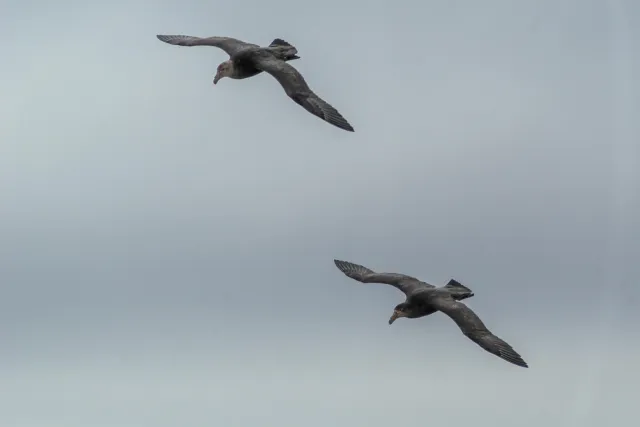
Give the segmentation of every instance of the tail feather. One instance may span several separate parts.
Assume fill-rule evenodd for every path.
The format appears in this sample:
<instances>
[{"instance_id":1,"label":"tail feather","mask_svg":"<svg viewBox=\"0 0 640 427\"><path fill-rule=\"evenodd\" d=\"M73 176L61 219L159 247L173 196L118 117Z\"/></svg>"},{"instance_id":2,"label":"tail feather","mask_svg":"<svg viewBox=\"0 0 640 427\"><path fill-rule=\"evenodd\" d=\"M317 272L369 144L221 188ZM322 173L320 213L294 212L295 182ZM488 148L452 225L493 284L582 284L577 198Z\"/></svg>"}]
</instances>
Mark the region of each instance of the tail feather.
<instances>
[{"instance_id":1,"label":"tail feather","mask_svg":"<svg viewBox=\"0 0 640 427\"><path fill-rule=\"evenodd\" d=\"M300 58L297 54L297 50L294 46L280 38L275 38L268 47L271 52L278 58L285 61L295 60Z\"/></svg>"},{"instance_id":2,"label":"tail feather","mask_svg":"<svg viewBox=\"0 0 640 427\"><path fill-rule=\"evenodd\" d=\"M452 279L443 287L452 294L456 300L460 300L468 298L474 295L473 291L467 287L463 285L454 279Z\"/></svg>"},{"instance_id":3,"label":"tail feather","mask_svg":"<svg viewBox=\"0 0 640 427\"><path fill-rule=\"evenodd\" d=\"M279 38L277 38L273 40L269 46L269 47L282 46L288 46L292 47L294 46L284 40Z\"/></svg>"}]
</instances>

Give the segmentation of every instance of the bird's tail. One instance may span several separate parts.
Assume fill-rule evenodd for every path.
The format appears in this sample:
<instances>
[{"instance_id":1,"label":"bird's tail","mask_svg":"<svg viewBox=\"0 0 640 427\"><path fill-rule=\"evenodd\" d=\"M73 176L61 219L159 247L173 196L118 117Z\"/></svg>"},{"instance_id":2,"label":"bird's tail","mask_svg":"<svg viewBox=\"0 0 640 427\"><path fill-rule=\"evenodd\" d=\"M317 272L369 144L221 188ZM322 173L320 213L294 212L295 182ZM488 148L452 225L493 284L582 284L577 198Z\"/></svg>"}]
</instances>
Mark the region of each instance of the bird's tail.
<instances>
[{"instance_id":1,"label":"bird's tail","mask_svg":"<svg viewBox=\"0 0 640 427\"><path fill-rule=\"evenodd\" d=\"M287 61L301 58L297 54L297 50L294 46L282 39L276 37L271 43L268 47L278 58Z\"/></svg>"},{"instance_id":2,"label":"bird's tail","mask_svg":"<svg viewBox=\"0 0 640 427\"><path fill-rule=\"evenodd\" d=\"M462 300L474 296L473 291L452 278L444 287L452 296L455 300Z\"/></svg>"},{"instance_id":3,"label":"bird's tail","mask_svg":"<svg viewBox=\"0 0 640 427\"><path fill-rule=\"evenodd\" d=\"M294 46L284 40L279 38L277 38L273 40L269 46L269 47L280 46L285 46L292 47Z\"/></svg>"}]
</instances>

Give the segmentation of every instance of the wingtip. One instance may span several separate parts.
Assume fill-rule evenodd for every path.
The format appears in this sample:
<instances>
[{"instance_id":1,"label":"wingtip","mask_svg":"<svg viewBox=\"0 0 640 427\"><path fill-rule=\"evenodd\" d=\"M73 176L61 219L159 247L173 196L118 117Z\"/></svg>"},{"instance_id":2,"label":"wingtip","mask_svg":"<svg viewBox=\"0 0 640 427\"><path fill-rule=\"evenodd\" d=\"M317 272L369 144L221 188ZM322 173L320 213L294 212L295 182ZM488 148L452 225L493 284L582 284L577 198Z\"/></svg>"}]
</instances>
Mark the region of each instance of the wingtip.
<instances>
[{"instance_id":1,"label":"wingtip","mask_svg":"<svg viewBox=\"0 0 640 427\"><path fill-rule=\"evenodd\" d=\"M354 128L347 122L345 121L344 123L340 123L338 124L334 123L334 125L335 125L341 129L342 129L349 132L355 132Z\"/></svg>"},{"instance_id":2,"label":"wingtip","mask_svg":"<svg viewBox=\"0 0 640 427\"><path fill-rule=\"evenodd\" d=\"M517 366L524 368L529 368L529 366L519 354L513 350L509 352L498 355L505 360Z\"/></svg>"},{"instance_id":3,"label":"wingtip","mask_svg":"<svg viewBox=\"0 0 640 427\"><path fill-rule=\"evenodd\" d=\"M341 271L346 274L348 270L350 270L352 266L352 263L345 261L337 259L334 259L334 263L337 268Z\"/></svg>"},{"instance_id":4,"label":"wingtip","mask_svg":"<svg viewBox=\"0 0 640 427\"><path fill-rule=\"evenodd\" d=\"M355 131L353 127L347 122L345 120L345 122L340 124L339 127L344 130L349 132L353 132Z\"/></svg>"},{"instance_id":5,"label":"wingtip","mask_svg":"<svg viewBox=\"0 0 640 427\"><path fill-rule=\"evenodd\" d=\"M157 37L157 39L161 41L166 43L173 44L175 43L171 43L182 36L170 35L163 34L159 34L155 36Z\"/></svg>"},{"instance_id":6,"label":"wingtip","mask_svg":"<svg viewBox=\"0 0 640 427\"><path fill-rule=\"evenodd\" d=\"M330 124L342 130L350 132L355 132L354 128L343 118L341 116L338 120L333 117L319 117L324 120Z\"/></svg>"}]
</instances>

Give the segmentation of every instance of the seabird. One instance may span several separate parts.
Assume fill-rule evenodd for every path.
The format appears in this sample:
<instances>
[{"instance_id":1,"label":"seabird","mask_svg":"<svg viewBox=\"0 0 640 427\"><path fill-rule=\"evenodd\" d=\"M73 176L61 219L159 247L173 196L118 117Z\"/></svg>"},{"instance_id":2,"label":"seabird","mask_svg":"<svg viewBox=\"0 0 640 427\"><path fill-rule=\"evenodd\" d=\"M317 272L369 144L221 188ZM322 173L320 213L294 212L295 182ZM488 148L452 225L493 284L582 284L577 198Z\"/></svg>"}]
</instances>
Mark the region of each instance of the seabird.
<instances>
[{"instance_id":1,"label":"seabird","mask_svg":"<svg viewBox=\"0 0 640 427\"><path fill-rule=\"evenodd\" d=\"M231 58L217 66L217 72L213 80L214 85L225 76L234 79L245 79L256 75L264 71L272 75L281 85L289 97L308 111L316 116L337 127L347 131L354 132L353 128L337 110L313 92L309 87L302 75L292 66L286 62L299 58L296 47L281 39L275 39L268 47L262 47L229 37L210 37L204 38L182 35L157 35L158 39L169 44L183 46L214 46L224 50Z\"/></svg>"},{"instance_id":2,"label":"seabird","mask_svg":"<svg viewBox=\"0 0 640 427\"><path fill-rule=\"evenodd\" d=\"M413 319L426 316L439 311L449 316L458 326L463 334L487 351L515 365L528 368L527 364L517 352L506 342L493 334L473 311L463 303L458 301L474 296L472 291L452 278L444 287L436 287L410 276L394 273L377 273L361 265L339 260L334 260L335 265L348 277L363 283L384 283L395 287L406 294L406 301L396 306L389 320L390 325L398 318L404 317Z\"/></svg>"}]
</instances>

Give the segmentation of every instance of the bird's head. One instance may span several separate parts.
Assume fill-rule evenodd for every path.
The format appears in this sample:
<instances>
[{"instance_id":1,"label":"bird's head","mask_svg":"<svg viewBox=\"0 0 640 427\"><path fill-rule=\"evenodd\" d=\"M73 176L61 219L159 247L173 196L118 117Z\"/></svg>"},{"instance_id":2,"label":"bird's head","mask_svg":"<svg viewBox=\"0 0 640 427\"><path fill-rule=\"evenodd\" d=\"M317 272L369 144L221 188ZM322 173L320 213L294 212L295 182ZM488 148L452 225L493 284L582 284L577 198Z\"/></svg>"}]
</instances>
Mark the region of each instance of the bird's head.
<instances>
[{"instance_id":1,"label":"bird's head","mask_svg":"<svg viewBox=\"0 0 640 427\"><path fill-rule=\"evenodd\" d=\"M223 78L232 75L233 71L233 63L229 60L222 63L217 67L217 71L213 81L214 84L217 84L218 81Z\"/></svg>"},{"instance_id":2,"label":"bird's head","mask_svg":"<svg viewBox=\"0 0 640 427\"><path fill-rule=\"evenodd\" d=\"M401 317L409 317L411 314L411 310L409 306L410 305L405 302L399 304L395 307L392 315L389 320L389 325L390 325L397 319Z\"/></svg>"}]
</instances>

